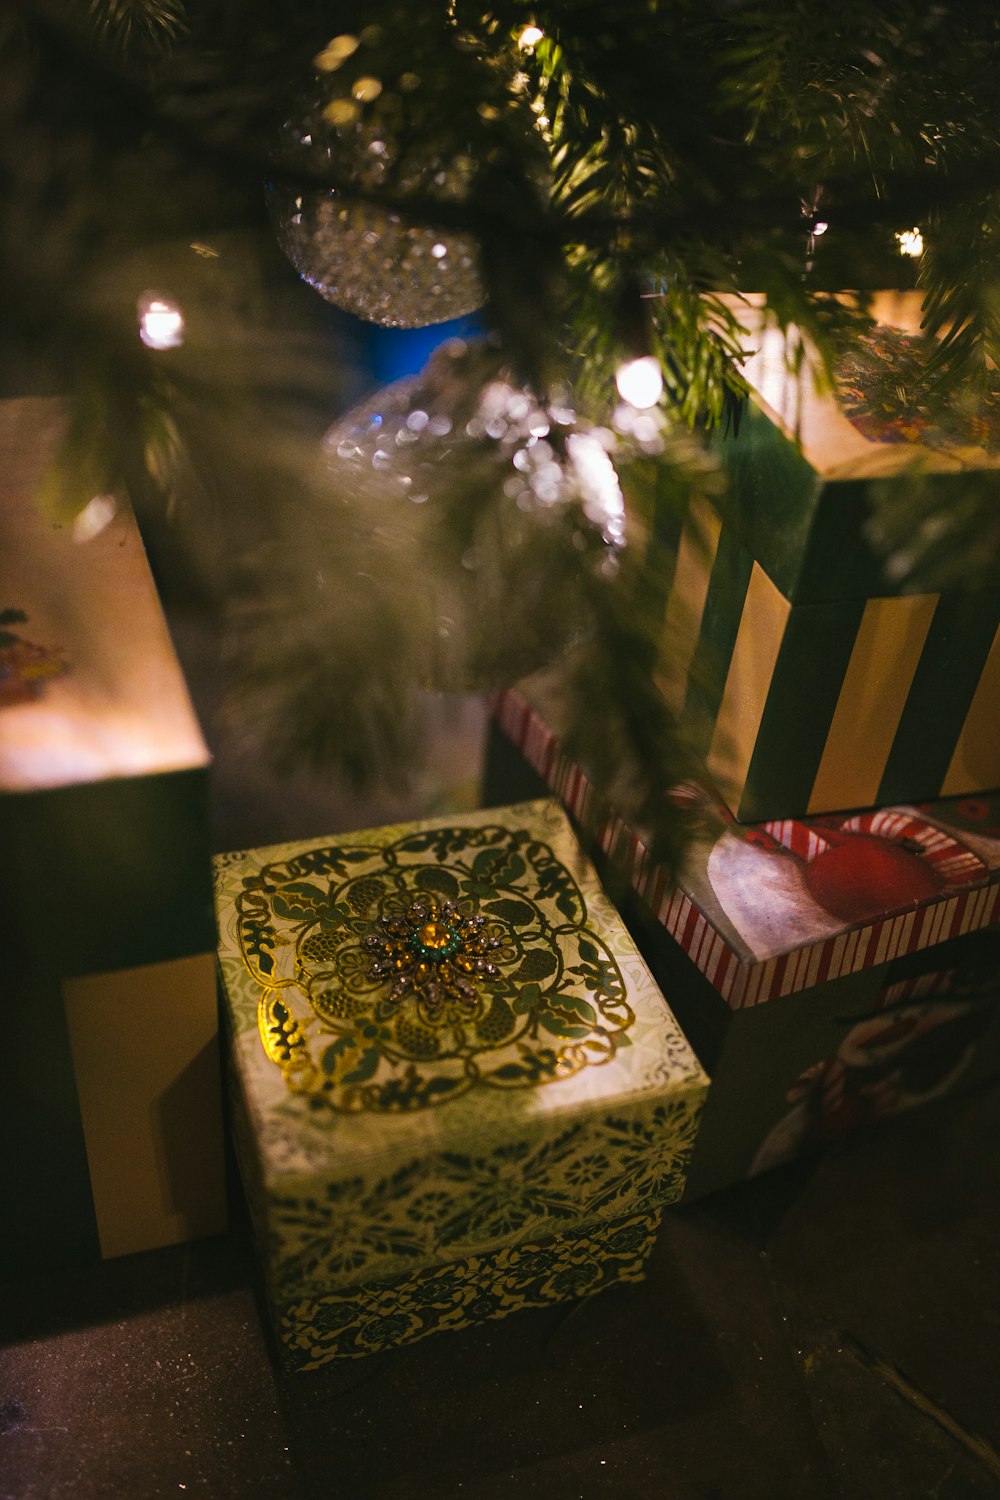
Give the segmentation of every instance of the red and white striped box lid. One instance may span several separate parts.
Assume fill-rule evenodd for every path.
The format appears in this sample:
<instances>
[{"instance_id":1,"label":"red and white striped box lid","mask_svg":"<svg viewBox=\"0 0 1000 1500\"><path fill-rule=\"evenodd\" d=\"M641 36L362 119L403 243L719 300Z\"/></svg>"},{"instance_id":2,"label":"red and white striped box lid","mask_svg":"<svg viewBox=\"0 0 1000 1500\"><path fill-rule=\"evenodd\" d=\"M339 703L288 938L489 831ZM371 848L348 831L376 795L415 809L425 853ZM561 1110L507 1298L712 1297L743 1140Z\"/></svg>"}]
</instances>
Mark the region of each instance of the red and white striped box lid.
<instances>
[{"instance_id":1,"label":"red and white striped box lid","mask_svg":"<svg viewBox=\"0 0 1000 1500\"><path fill-rule=\"evenodd\" d=\"M1000 794L757 825L738 825L706 787L678 787L677 799L700 802L713 815L703 820L712 832L696 839L683 874L675 883L651 856L648 838L611 812L599 822L597 837L652 912L732 1008L744 1008L868 968L1000 921ZM546 702L533 681L497 694L493 714L499 726L576 818L589 822L596 794L584 770L567 756L549 720L558 723L558 709Z\"/></svg>"}]
</instances>

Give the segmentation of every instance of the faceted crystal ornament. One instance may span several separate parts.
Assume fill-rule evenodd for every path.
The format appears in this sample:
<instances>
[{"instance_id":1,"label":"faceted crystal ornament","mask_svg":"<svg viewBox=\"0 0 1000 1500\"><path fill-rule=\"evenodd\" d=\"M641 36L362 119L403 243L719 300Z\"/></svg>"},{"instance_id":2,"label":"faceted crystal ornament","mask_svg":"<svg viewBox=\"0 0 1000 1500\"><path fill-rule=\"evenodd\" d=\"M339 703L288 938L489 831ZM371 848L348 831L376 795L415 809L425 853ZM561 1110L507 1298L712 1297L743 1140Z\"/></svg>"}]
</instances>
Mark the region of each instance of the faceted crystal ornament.
<instances>
[{"instance_id":1,"label":"faceted crystal ornament","mask_svg":"<svg viewBox=\"0 0 1000 1500\"><path fill-rule=\"evenodd\" d=\"M326 74L319 65L311 88L300 97L283 126L276 159L284 171L306 173L301 184L284 175L267 185L268 203L279 244L300 275L327 300L357 316L386 327L415 327L453 319L477 309L484 299L477 267L477 244L472 236L409 218L396 206L408 198L458 204L467 199L474 171L473 158L445 142L410 134L406 75L400 81L358 75L354 65ZM308 177L341 183L339 190L308 186ZM386 207L364 195L384 196L393 202Z\"/></svg>"},{"instance_id":2,"label":"faceted crystal ornament","mask_svg":"<svg viewBox=\"0 0 1000 1500\"><path fill-rule=\"evenodd\" d=\"M371 204L346 200L335 192L296 192L282 185L269 188L269 205L279 244L299 274L328 301L354 315L385 327L412 328L449 320L471 313L483 303L483 294L476 266L476 246L472 237L418 225Z\"/></svg>"},{"instance_id":3,"label":"faceted crystal ornament","mask_svg":"<svg viewBox=\"0 0 1000 1500\"><path fill-rule=\"evenodd\" d=\"M338 494L364 509L374 535L383 537L408 578L413 626L427 642L427 677L436 687L478 688L505 681L552 660L578 632L585 610L588 569L615 570L617 553L625 543L625 501L611 453L619 442L609 430L589 428L565 402L542 401L512 378L494 347L453 340L438 350L420 376L395 383L333 425L323 440Z\"/></svg>"}]
</instances>

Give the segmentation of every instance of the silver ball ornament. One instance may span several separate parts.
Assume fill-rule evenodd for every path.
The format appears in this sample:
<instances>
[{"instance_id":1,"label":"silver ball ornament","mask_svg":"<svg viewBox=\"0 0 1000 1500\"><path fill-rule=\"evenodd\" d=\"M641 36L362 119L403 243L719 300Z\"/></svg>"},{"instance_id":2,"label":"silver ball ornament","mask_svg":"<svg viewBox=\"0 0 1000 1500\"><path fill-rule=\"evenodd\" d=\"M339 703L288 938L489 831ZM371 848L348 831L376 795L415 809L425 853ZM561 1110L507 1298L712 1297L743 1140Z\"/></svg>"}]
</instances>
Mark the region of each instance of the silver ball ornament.
<instances>
[{"instance_id":1,"label":"silver ball ornament","mask_svg":"<svg viewBox=\"0 0 1000 1500\"><path fill-rule=\"evenodd\" d=\"M299 274L328 301L361 318L386 327L411 328L451 320L480 308L485 297L478 271L478 250L474 236L406 216L405 199L454 204L467 200L475 171L471 156L448 149L450 143L411 135L407 80L418 76L405 74L388 84L349 67L330 74L318 67L312 88L301 96L284 123L275 159L284 172L267 186L268 206L279 244ZM335 189L288 180L297 170L341 184ZM387 208L375 201L381 193L392 202Z\"/></svg>"}]
</instances>

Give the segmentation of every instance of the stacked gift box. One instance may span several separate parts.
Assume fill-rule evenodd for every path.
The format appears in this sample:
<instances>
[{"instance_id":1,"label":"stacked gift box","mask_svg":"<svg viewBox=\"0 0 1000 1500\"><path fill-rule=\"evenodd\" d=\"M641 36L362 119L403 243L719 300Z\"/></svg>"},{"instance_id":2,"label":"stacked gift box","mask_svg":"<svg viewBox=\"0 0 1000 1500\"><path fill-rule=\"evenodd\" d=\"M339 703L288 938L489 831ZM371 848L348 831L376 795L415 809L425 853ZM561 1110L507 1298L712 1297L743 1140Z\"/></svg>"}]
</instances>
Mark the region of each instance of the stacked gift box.
<instances>
[{"instance_id":1,"label":"stacked gift box","mask_svg":"<svg viewBox=\"0 0 1000 1500\"><path fill-rule=\"evenodd\" d=\"M866 372L880 368L896 353L875 340L868 364L846 366L836 394L817 389L810 364L794 376L785 368L783 336L765 328L752 340L755 351L742 368L751 393L740 423L717 442L727 481L713 503L698 501L677 518L673 572L664 576L664 632L658 680L712 782L741 822L993 790L1000 784L1000 740L994 730L1000 699L1000 580L970 590L958 572L945 593L909 582L904 559L883 556L871 534L875 487L919 485L946 523L948 506L976 475L987 495L1000 491L998 459L960 430L953 435L919 416L903 424L866 399ZM920 319L917 293L877 298L873 312L893 321L873 325L904 341Z\"/></svg>"},{"instance_id":2,"label":"stacked gift box","mask_svg":"<svg viewBox=\"0 0 1000 1500\"><path fill-rule=\"evenodd\" d=\"M711 503L700 497L676 518L662 586L663 636L656 678L700 766L699 785L677 791L700 809L700 831L677 883L652 861L645 833L604 808L595 844L632 886L622 903L631 929L713 1080L688 1180L688 1193L702 1193L822 1144L843 1130L935 1097L997 1071L1000 1055L995 996L999 989L1000 771L1000 588L915 593L871 541L872 485L906 485L914 475L946 505L957 476L1000 488L996 459L965 431L947 431L920 414L901 423L884 404L868 405L865 362L851 364L836 394L822 392L808 371L788 374L781 335L759 326L743 371L751 393L738 428L718 440L727 482ZM582 824L594 824L594 795L585 771L563 751L567 726L558 667L527 680L498 699L486 801L547 785ZM908 347L920 318L916 293L876 298L871 359L886 361Z\"/></svg>"},{"instance_id":3,"label":"stacked gift box","mask_svg":"<svg viewBox=\"0 0 1000 1500\"><path fill-rule=\"evenodd\" d=\"M529 1307L582 1296L642 1275L663 1205L680 1197L707 1087L705 1075L553 798L524 805L219 856L216 885L237 1152L261 1250L268 1299L286 1363L305 1370Z\"/></svg>"},{"instance_id":4,"label":"stacked gift box","mask_svg":"<svg viewBox=\"0 0 1000 1500\"><path fill-rule=\"evenodd\" d=\"M170 640L135 521L122 498L97 494L77 519L48 513L37 497L64 430L64 408L54 399L26 398L0 402L0 831L3 841L2 904L10 936L5 967L0 1199L18 1208L6 1217L2 1261L16 1266L73 1263L140 1250L222 1230L225 1212L207 797L208 757Z\"/></svg>"},{"instance_id":5,"label":"stacked gift box","mask_svg":"<svg viewBox=\"0 0 1000 1500\"><path fill-rule=\"evenodd\" d=\"M827 1141L842 1130L976 1082L1000 1069L996 994L1000 964L1000 797L961 799L873 813L739 825L707 790L691 786L678 792L701 807L701 830L676 883L652 857L646 839L613 813L601 821L596 841L610 868L625 874L633 888L617 897L627 924L713 1082L685 1189L689 1196L711 1191ZM587 776L561 749L559 702L551 677L539 676L500 696L495 716L506 743L495 744L488 793L550 787L583 825L592 822L595 794ZM524 759L512 767L512 746Z\"/></svg>"}]
</instances>

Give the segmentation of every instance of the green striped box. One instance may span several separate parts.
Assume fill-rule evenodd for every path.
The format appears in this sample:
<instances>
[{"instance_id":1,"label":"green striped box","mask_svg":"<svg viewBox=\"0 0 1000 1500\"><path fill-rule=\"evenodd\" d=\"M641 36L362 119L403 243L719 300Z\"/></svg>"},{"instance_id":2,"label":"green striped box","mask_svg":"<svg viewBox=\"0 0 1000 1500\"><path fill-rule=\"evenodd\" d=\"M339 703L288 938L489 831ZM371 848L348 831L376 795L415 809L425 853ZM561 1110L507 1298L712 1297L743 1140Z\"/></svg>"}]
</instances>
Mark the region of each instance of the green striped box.
<instances>
[{"instance_id":1,"label":"green striped box","mask_svg":"<svg viewBox=\"0 0 1000 1500\"><path fill-rule=\"evenodd\" d=\"M287 1364L304 1369L531 1306L580 1296L641 1275L663 1205L680 1198L708 1081L555 801L549 800L222 856L216 862L221 971L227 1020L237 1153L255 1224L274 1324Z\"/></svg>"},{"instance_id":2,"label":"green striped box","mask_svg":"<svg viewBox=\"0 0 1000 1500\"><path fill-rule=\"evenodd\" d=\"M0 898L9 936L5 974L0 1133L24 1149L0 1151L0 1198L8 1208L0 1258L11 1267L61 1265L147 1249L218 1231L226 1227L207 793L208 757L170 640L135 522L123 501L97 496L76 524L53 522L35 500L43 470L57 450L64 414L56 400L20 399L0 403L0 833L3 846Z\"/></svg>"},{"instance_id":3,"label":"green striped box","mask_svg":"<svg viewBox=\"0 0 1000 1500\"><path fill-rule=\"evenodd\" d=\"M785 369L777 334L759 334L757 351L743 366L751 396L738 429L718 440L729 482L715 504L696 502L676 525L665 592L658 680L713 781L738 819L750 822L979 792L1000 786L1000 583L974 592L905 592L869 542L870 486L876 482L932 484L946 508L951 486L974 470L1000 495L1000 473L983 449L915 441L886 441L851 420L833 395L817 395L809 366L794 380ZM899 328L912 327L920 309L912 293L879 300L874 310Z\"/></svg>"}]
</instances>

